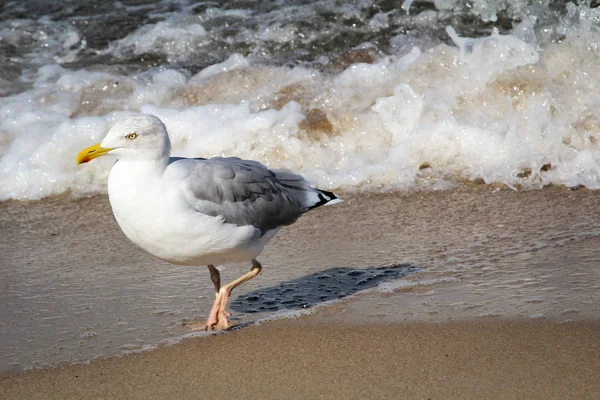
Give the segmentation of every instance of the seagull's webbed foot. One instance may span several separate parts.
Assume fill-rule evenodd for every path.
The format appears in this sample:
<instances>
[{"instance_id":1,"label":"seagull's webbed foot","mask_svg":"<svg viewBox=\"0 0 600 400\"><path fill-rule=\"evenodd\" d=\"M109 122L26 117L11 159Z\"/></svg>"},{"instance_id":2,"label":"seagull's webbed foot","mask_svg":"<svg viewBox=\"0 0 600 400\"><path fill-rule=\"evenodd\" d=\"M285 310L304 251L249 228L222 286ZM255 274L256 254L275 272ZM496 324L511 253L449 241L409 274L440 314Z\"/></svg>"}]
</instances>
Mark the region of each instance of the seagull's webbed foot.
<instances>
[{"instance_id":1,"label":"seagull's webbed foot","mask_svg":"<svg viewBox=\"0 0 600 400\"><path fill-rule=\"evenodd\" d=\"M186 327L192 330L193 331L201 331L208 330L208 328L207 321L199 321L195 322L189 322L182 324Z\"/></svg>"},{"instance_id":2,"label":"seagull's webbed foot","mask_svg":"<svg viewBox=\"0 0 600 400\"><path fill-rule=\"evenodd\" d=\"M186 326L194 331L204 330L227 329L228 326L224 328L219 327L223 324L219 324L220 314L221 296L218 290L216 296L215 302L214 302L208 318L206 321L202 321L186 323L185 326Z\"/></svg>"},{"instance_id":3,"label":"seagull's webbed foot","mask_svg":"<svg viewBox=\"0 0 600 400\"><path fill-rule=\"evenodd\" d=\"M228 319L221 319L215 322L205 320L207 321L202 321L186 323L185 326L189 328L193 331L201 331L226 330L231 326Z\"/></svg>"},{"instance_id":4,"label":"seagull's webbed foot","mask_svg":"<svg viewBox=\"0 0 600 400\"><path fill-rule=\"evenodd\" d=\"M216 330L224 330L228 329L231 325L227 317L230 313L223 313L219 318L215 320L210 318L205 321L191 322L185 324L185 326L189 328L193 331L199 331L203 330L207 331Z\"/></svg>"}]
</instances>

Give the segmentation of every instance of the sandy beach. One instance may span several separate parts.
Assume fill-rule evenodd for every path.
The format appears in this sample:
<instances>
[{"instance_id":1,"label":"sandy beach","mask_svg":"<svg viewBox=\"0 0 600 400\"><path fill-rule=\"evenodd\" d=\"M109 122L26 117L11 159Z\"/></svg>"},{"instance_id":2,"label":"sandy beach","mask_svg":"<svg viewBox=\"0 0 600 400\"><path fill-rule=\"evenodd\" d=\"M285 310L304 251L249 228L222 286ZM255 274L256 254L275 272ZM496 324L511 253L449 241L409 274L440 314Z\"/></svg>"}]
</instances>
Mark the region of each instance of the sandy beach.
<instances>
[{"instance_id":1,"label":"sandy beach","mask_svg":"<svg viewBox=\"0 0 600 400\"><path fill-rule=\"evenodd\" d=\"M264 318L269 312L250 313L249 296L273 296L284 312L286 297L275 290L297 280L299 286L312 284L308 277L339 267L338 275L369 273L381 265L404 264L419 270L358 292L346 283L339 301L316 309L311 315L262 323L219 335L187 339L175 345L116 358L109 345L125 334L157 342L161 336L151 336L152 329L172 337L185 335L184 319L202 317L211 292L206 271L180 270L147 256L125 240L112 219L105 196L88 199L57 198L33 203L3 202L2 249L4 282L3 339L8 359L34 357L61 361L62 367L23 371L13 367L3 373L0 383L4 399L124 398L338 398L597 398L600 373L600 324L597 319L600 281L596 217L599 204L597 192L557 188L519 193L507 190L472 187L439 192L418 192L363 196L346 194L344 204L323 212L310 213L294 226L281 232L264 254L265 272L255 283L241 289L231 305L238 324ZM164 287L171 293L181 288L186 302L179 304L176 296L159 299L161 310L183 307L180 313L156 312L157 285L135 287L149 278L140 275L141 268L151 276L155 269L163 282L169 275L183 275ZM25 310L53 306L61 318L41 317L25 320L15 304ZM96 292L90 312L76 309L79 291ZM100 348L108 358L81 365L67 365ZM28 285L45 278L48 270L57 277L47 289ZM186 293L185 279L197 277L191 290L201 296ZM72 305L51 299L52 293L75 300ZM46 352L30 351L43 348L54 340L59 343ZM85 255L107 253L109 261ZM116 269L120 281L111 283L110 273ZM25 290L35 290L35 296L22 297ZM127 320L127 334L117 330ZM69 331L76 333L70 348ZM236 266L224 271L235 276ZM114 294L107 287L121 285ZM342 229L317 229L313 227L342 227ZM26 338L30 349L18 343ZM87 335L91 326L97 335ZM361 220L350 217L361 212Z\"/></svg>"},{"instance_id":2,"label":"sandy beach","mask_svg":"<svg viewBox=\"0 0 600 400\"><path fill-rule=\"evenodd\" d=\"M279 321L221 335L192 340L183 345L80 366L2 376L0 381L3 397L7 399L66 399L89 398L143 399L224 398L302 399L313 398L336 399L390 398L439 399L592 399L600 397L600 323L572 323L562 324L543 322L497 321L436 324L323 325L310 316L293 320Z\"/></svg>"},{"instance_id":3,"label":"sandy beach","mask_svg":"<svg viewBox=\"0 0 600 400\"><path fill-rule=\"evenodd\" d=\"M263 255L264 273L235 295L231 305L235 321L242 324L287 313L288 318L248 326L222 334L181 340L188 330L180 325L188 319L203 318L210 303L210 281L205 269L178 269L148 256L126 241L114 222L105 197L86 199L55 198L40 202L2 202L1 206L3 291L2 332L4 367L0 382L4 399L124 398L370 398L544 398L597 398L600 374L599 269L597 217L600 204L597 192L556 188L521 193L478 186L439 191L362 195L345 194L342 205L305 215L295 226L283 230ZM312 298L308 287L318 294L330 289L341 290L333 302L319 307L319 298ZM382 281L377 274L383 264L407 271ZM253 297L279 311L256 310ZM121 356L156 342L158 349ZM296 297L310 305L305 309L289 306ZM348 276L353 278L336 286L326 282ZM228 278L241 270L233 265L224 271ZM68 365L98 357L104 358L82 365ZM158 343L167 339L180 344L165 346ZM32 365L43 369L24 371Z\"/></svg>"}]
</instances>

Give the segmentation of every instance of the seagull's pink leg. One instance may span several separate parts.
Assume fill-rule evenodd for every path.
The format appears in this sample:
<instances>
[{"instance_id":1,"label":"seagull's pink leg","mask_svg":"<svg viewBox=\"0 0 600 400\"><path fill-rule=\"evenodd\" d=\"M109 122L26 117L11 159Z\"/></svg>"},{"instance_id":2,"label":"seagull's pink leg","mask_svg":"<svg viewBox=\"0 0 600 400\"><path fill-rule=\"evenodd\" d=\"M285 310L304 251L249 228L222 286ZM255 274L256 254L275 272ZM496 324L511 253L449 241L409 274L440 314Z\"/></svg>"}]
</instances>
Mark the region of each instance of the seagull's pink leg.
<instances>
[{"instance_id":1,"label":"seagull's pink leg","mask_svg":"<svg viewBox=\"0 0 600 400\"><path fill-rule=\"evenodd\" d=\"M212 329L213 326L217 324L218 320L218 316L219 308L221 303L220 284L220 274L218 270L212 265L207 265L210 272L211 280L215 288L215 292L216 298L210 311L209 316L206 322L195 322L187 323L186 326L193 330L205 330Z\"/></svg>"},{"instance_id":2,"label":"seagull's pink leg","mask_svg":"<svg viewBox=\"0 0 600 400\"><path fill-rule=\"evenodd\" d=\"M261 272L262 268L261 264L256 260L252 260L252 267L250 271L239 278L228 284L223 286L220 288L217 300L220 300L220 304L218 308L217 323L210 328L221 330L227 329L231 326L228 320L228 313L226 312L226 308L229 297L233 289L250 280L257 276Z\"/></svg>"},{"instance_id":3,"label":"seagull's pink leg","mask_svg":"<svg viewBox=\"0 0 600 400\"><path fill-rule=\"evenodd\" d=\"M218 294L220 289L220 275L219 270L214 267L214 265L209 265L207 266L210 272L211 281L212 281L215 288L215 293Z\"/></svg>"},{"instance_id":4,"label":"seagull's pink leg","mask_svg":"<svg viewBox=\"0 0 600 400\"><path fill-rule=\"evenodd\" d=\"M215 287L216 297L206 322L198 323L188 323L187 326L193 330L225 330L231 326L228 320L229 313L226 310L227 303L230 295L233 289L250 280L257 276L262 270L261 264L256 260L252 260L252 269L241 277L226 285L220 287L220 275L218 270L212 265L208 265L211 275L211 279Z\"/></svg>"},{"instance_id":5,"label":"seagull's pink leg","mask_svg":"<svg viewBox=\"0 0 600 400\"><path fill-rule=\"evenodd\" d=\"M215 288L215 292L216 298L212 308L209 315L206 325L206 329L208 329L217 323L218 319L218 315L219 307L221 302L220 289L221 288L220 283L220 274L218 270L212 265L207 265L210 272L211 280Z\"/></svg>"}]
</instances>

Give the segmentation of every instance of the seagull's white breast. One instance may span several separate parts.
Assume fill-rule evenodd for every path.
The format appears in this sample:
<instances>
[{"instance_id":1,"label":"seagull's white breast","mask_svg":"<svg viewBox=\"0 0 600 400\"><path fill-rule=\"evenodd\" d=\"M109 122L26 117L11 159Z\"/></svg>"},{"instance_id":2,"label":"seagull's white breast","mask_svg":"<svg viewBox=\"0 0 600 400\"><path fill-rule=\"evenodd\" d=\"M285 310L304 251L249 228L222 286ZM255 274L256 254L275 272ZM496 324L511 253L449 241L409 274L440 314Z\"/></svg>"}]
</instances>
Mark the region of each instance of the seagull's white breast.
<instances>
[{"instance_id":1,"label":"seagull's white breast","mask_svg":"<svg viewBox=\"0 0 600 400\"><path fill-rule=\"evenodd\" d=\"M172 177L164 178L165 165L159 162L134 161L128 162L118 161L111 170L108 182L108 193L115 218L126 236L134 243L155 256L172 263L184 265L204 265L248 261L258 256L264 247L264 239L260 237L260 231L252 226L241 227L223 222L222 218L205 215L197 212L186 202L182 192L182 182Z\"/></svg>"}]
</instances>

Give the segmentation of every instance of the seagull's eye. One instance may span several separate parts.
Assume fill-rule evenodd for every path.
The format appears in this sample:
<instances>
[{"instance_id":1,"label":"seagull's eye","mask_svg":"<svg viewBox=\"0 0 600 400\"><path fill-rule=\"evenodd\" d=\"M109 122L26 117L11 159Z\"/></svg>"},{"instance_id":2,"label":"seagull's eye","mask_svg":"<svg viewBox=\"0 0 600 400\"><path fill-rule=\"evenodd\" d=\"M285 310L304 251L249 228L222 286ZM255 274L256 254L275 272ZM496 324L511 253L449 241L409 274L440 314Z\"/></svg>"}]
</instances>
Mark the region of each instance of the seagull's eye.
<instances>
[{"instance_id":1,"label":"seagull's eye","mask_svg":"<svg viewBox=\"0 0 600 400\"><path fill-rule=\"evenodd\" d=\"M136 133L131 133L126 136L126 139L131 140L135 140L138 136L138 134Z\"/></svg>"}]
</instances>

